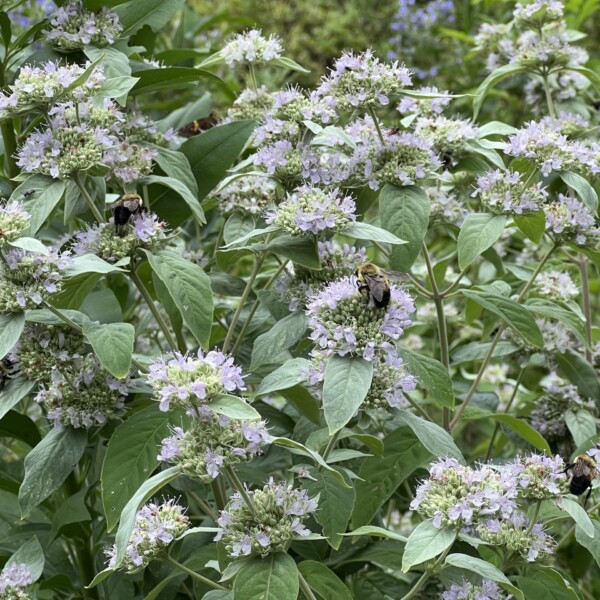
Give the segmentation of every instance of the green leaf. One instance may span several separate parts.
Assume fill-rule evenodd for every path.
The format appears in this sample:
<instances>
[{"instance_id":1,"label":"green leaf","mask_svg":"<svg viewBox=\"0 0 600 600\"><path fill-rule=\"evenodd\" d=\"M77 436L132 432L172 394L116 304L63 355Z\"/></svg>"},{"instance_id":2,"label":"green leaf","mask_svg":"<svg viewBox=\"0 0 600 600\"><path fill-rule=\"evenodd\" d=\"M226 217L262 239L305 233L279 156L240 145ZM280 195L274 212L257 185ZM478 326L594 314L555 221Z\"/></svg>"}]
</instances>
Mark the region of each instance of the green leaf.
<instances>
[{"instance_id":1,"label":"green leaf","mask_svg":"<svg viewBox=\"0 0 600 600\"><path fill-rule=\"evenodd\" d=\"M138 80L131 92L132 95L148 94L160 90L170 90L186 88L197 84L199 80L208 79L218 82L222 84L222 80L216 75L208 71L196 68L176 66L177 67L166 67L141 70L136 71L135 74Z\"/></svg>"},{"instance_id":2,"label":"green leaf","mask_svg":"<svg viewBox=\"0 0 600 600\"><path fill-rule=\"evenodd\" d=\"M22 441L32 448L41 441L40 434L34 422L27 416L13 410L9 410L0 420L0 434L4 437L11 437Z\"/></svg>"},{"instance_id":3,"label":"green leaf","mask_svg":"<svg viewBox=\"0 0 600 600\"><path fill-rule=\"evenodd\" d=\"M259 419L260 415L254 408L243 399L236 396L226 395L221 395L214 399L210 403L210 408L215 412L226 416L232 419Z\"/></svg>"},{"instance_id":4,"label":"green leaf","mask_svg":"<svg viewBox=\"0 0 600 600\"><path fill-rule=\"evenodd\" d=\"M501 583L510 584L510 581L498 568L486 561L472 556L456 553L454 553L447 556L444 564L468 570L488 579Z\"/></svg>"},{"instance_id":5,"label":"green leaf","mask_svg":"<svg viewBox=\"0 0 600 600\"><path fill-rule=\"evenodd\" d=\"M278 552L270 555L263 559L257 558L244 562L234 581L233 592L233 600L297 600L299 589L299 582L297 566L293 559L286 553Z\"/></svg>"},{"instance_id":6,"label":"green leaf","mask_svg":"<svg viewBox=\"0 0 600 600\"><path fill-rule=\"evenodd\" d=\"M125 106L127 99L127 95L140 79L138 78L125 75L110 78L103 82L97 96L104 98L116 99L121 106Z\"/></svg>"},{"instance_id":7,"label":"green leaf","mask_svg":"<svg viewBox=\"0 0 600 600\"><path fill-rule=\"evenodd\" d=\"M132 415L117 427L109 440L104 459L101 474L102 502L109 533L118 522L122 510L133 495L159 464L157 457L161 440L169 436L169 426L172 413L159 412L158 405L156 403Z\"/></svg>"},{"instance_id":8,"label":"green leaf","mask_svg":"<svg viewBox=\"0 0 600 600\"><path fill-rule=\"evenodd\" d=\"M594 525L586 511L579 503L572 499L567 497L564 497L560 499L559 505L572 517L580 531L588 537L593 538L595 535Z\"/></svg>"},{"instance_id":9,"label":"green leaf","mask_svg":"<svg viewBox=\"0 0 600 600\"><path fill-rule=\"evenodd\" d=\"M448 370L439 361L404 348L402 348L400 352L402 359L407 363L408 371L416 377L420 385L428 391L432 402L438 405L450 408L454 408L454 394L451 379Z\"/></svg>"},{"instance_id":10,"label":"green leaf","mask_svg":"<svg viewBox=\"0 0 600 600\"><path fill-rule=\"evenodd\" d=\"M419 439L423 445L432 455L440 457L449 457L454 458L462 464L466 463L465 462L461 452L448 432L435 423L426 420L407 411L401 411L398 416L399 420L408 426Z\"/></svg>"},{"instance_id":11,"label":"green leaf","mask_svg":"<svg viewBox=\"0 0 600 600\"><path fill-rule=\"evenodd\" d=\"M4 358L11 350L18 341L23 331L25 324L25 317L24 313L11 313L7 314L0 314L0 359Z\"/></svg>"},{"instance_id":12,"label":"green leaf","mask_svg":"<svg viewBox=\"0 0 600 600\"><path fill-rule=\"evenodd\" d=\"M204 348L208 348L213 317L213 297L209 277L199 266L170 251L162 251L156 254L146 251L146 255L151 267L158 277L166 286L184 321L197 341Z\"/></svg>"},{"instance_id":13,"label":"green leaf","mask_svg":"<svg viewBox=\"0 0 600 600\"><path fill-rule=\"evenodd\" d=\"M85 254L74 258L72 263L65 270L65 275L68 277L75 277L84 274L93 273L106 274L116 272L123 272L123 269L107 262L93 254Z\"/></svg>"},{"instance_id":14,"label":"green leaf","mask_svg":"<svg viewBox=\"0 0 600 600\"><path fill-rule=\"evenodd\" d=\"M25 564L29 570L32 580L35 582L42 576L45 562L45 558L43 549L37 537L33 536L16 551L9 559L6 564L6 568L12 565Z\"/></svg>"},{"instance_id":15,"label":"green leaf","mask_svg":"<svg viewBox=\"0 0 600 600\"><path fill-rule=\"evenodd\" d=\"M525 236L536 243L540 242L544 234L546 226L546 218L543 210L538 210L538 211L521 215L514 215L513 219L518 228L523 232Z\"/></svg>"},{"instance_id":16,"label":"green leaf","mask_svg":"<svg viewBox=\"0 0 600 600\"><path fill-rule=\"evenodd\" d=\"M408 243L393 247L390 257L390 265L392 269L404 272L408 271L416 259L419 253L428 228L431 208L428 196L420 187L412 186L398 187L386 184L381 191L379 198L380 208L380 220L385 229Z\"/></svg>"},{"instance_id":17,"label":"green leaf","mask_svg":"<svg viewBox=\"0 0 600 600\"><path fill-rule=\"evenodd\" d=\"M517 577L518 588L522 591L527 599L562 600L579 600L579 596L576 592L560 573L551 569L538 567L534 570L528 571L531 575Z\"/></svg>"},{"instance_id":18,"label":"green leaf","mask_svg":"<svg viewBox=\"0 0 600 600\"><path fill-rule=\"evenodd\" d=\"M526 301L525 305L528 310L532 312L554 320L558 320L574 332L583 345L588 345L585 329L585 325L581 317L570 309L549 300L538 298L532 298Z\"/></svg>"},{"instance_id":19,"label":"green leaf","mask_svg":"<svg viewBox=\"0 0 600 600\"><path fill-rule=\"evenodd\" d=\"M226 174L247 143L256 125L254 121L245 120L231 123L211 128L199 136L195 136L187 140L181 147L181 151L188 159L198 185L198 201L204 199Z\"/></svg>"},{"instance_id":20,"label":"green leaf","mask_svg":"<svg viewBox=\"0 0 600 600\"><path fill-rule=\"evenodd\" d=\"M177 193L185 202L190 209L195 219L201 224L207 223L204 212L198 201L195 193L191 191L183 181L170 177L155 175L147 175L139 181L145 185L156 184L168 187Z\"/></svg>"},{"instance_id":21,"label":"green leaf","mask_svg":"<svg viewBox=\"0 0 600 600\"><path fill-rule=\"evenodd\" d=\"M511 327L522 337L533 346L538 347L543 347L544 341L541 333L531 314L526 308L515 301L495 293L471 290L461 290L461 293L466 297L474 301L485 309L495 314Z\"/></svg>"},{"instance_id":22,"label":"green leaf","mask_svg":"<svg viewBox=\"0 0 600 600\"><path fill-rule=\"evenodd\" d=\"M457 535L457 530L447 527L439 529L434 527L431 518L422 522L413 530L408 539L405 547L402 562L402 572L408 572L413 566L418 565L437 556L443 552L453 544Z\"/></svg>"},{"instance_id":23,"label":"green leaf","mask_svg":"<svg viewBox=\"0 0 600 600\"><path fill-rule=\"evenodd\" d=\"M187 157L181 152L157 146L153 146L157 150L157 154L154 160L166 174L170 178L180 181L187 187L194 197L194 205L198 204L197 199L198 190L196 181L194 177Z\"/></svg>"},{"instance_id":24,"label":"green leaf","mask_svg":"<svg viewBox=\"0 0 600 600\"><path fill-rule=\"evenodd\" d=\"M44 437L40 443L27 454L24 461L25 475L19 491L19 501L23 519L63 483L76 466L82 456L87 444L87 432L81 429L65 428L63 429L53 429Z\"/></svg>"},{"instance_id":25,"label":"green leaf","mask_svg":"<svg viewBox=\"0 0 600 600\"><path fill-rule=\"evenodd\" d=\"M325 372L323 387L323 407L325 420L329 428L330 435L338 431L348 423L367 396L373 376L373 363L359 357L342 357L335 355L328 361Z\"/></svg>"},{"instance_id":26,"label":"green leaf","mask_svg":"<svg viewBox=\"0 0 600 600\"><path fill-rule=\"evenodd\" d=\"M353 531L343 534L345 536L368 536L381 537L398 541L405 543L408 539L404 536L392 531L390 531L381 527L373 526L363 526Z\"/></svg>"},{"instance_id":27,"label":"green leaf","mask_svg":"<svg viewBox=\"0 0 600 600\"><path fill-rule=\"evenodd\" d=\"M174 14L184 6L184 0L130 0L114 8L123 27L123 31L118 36L124 38L131 36L144 26L147 25L155 31L167 24Z\"/></svg>"},{"instance_id":28,"label":"green leaf","mask_svg":"<svg viewBox=\"0 0 600 600\"><path fill-rule=\"evenodd\" d=\"M275 323L272 328L259 336L255 341L253 346L250 370L254 371L265 364L274 363L278 361L284 351L296 344L302 339L307 327L307 316L302 312L295 312Z\"/></svg>"},{"instance_id":29,"label":"green leaf","mask_svg":"<svg viewBox=\"0 0 600 600\"><path fill-rule=\"evenodd\" d=\"M591 520L592 526L595 534L592 536L587 535L583 529L578 525L576 525L575 532L575 538L578 543L588 550L598 565L600 566L600 523L596 520Z\"/></svg>"},{"instance_id":30,"label":"green leaf","mask_svg":"<svg viewBox=\"0 0 600 600\"><path fill-rule=\"evenodd\" d=\"M117 379L122 379L129 374L134 346L135 328L130 323L119 323L101 324L89 321L83 325L83 334L92 347L102 366Z\"/></svg>"},{"instance_id":31,"label":"green leaf","mask_svg":"<svg viewBox=\"0 0 600 600\"><path fill-rule=\"evenodd\" d=\"M256 223L254 218L252 215L245 213L233 213L227 220L224 226L223 233L223 239L226 244L232 243L236 240L245 236L255 230Z\"/></svg>"},{"instance_id":32,"label":"green leaf","mask_svg":"<svg viewBox=\"0 0 600 600\"><path fill-rule=\"evenodd\" d=\"M384 438L384 457L371 457L364 460L358 473L359 477L356 483L356 498L352 521L352 528L356 529L361 526L369 524L380 508L392 495L403 481L415 470L431 458L431 453L425 449L419 440L408 427L398 427Z\"/></svg>"},{"instance_id":33,"label":"green leaf","mask_svg":"<svg viewBox=\"0 0 600 600\"><path fill-rule=\"evenodd\" d=\"M600 403L600 382L594 368L583 356L571 350L568 350L564 353L556 354L555 359L559 366L559 373L565 377L578 388L581 395L594 400Z\"/></svg>"},{"instance_id":34,"label":"green leaf","mask_svg":"<svg viewBox=\"0 0 600 600\"><path fill-rule=\"evenodd\" d=\"M179 467L171 467L155 475L143 483L126 505L123 510L120 517L120 524L115 538L116 550L117 548L115 569L119 567L124 557L127 545L134 527L136 514L140 507L163 487L175 479L179 474Z\"/></svg>"},{"instance_id":35,"label":"green leaf","mask_svg":"<svg viewBox=\"0 0 600 600\"><path fill-rule=\"evenodd\" d=\"M344 235L356 238L357 239L373 241L383 243L387 243L395 245L409 243L404 240L400 239L395 235L386 230L368 223L362 222L354 222L341 232Z\"/></svg>"},{"instance_id":36,"label":"green leaf","mask_svg":"<svg viewBox=\"0 0 600 600\"><path fill-rule=\"evenodd\" d=\"M491 415L494 419L510 427L517 435L531 444L536 448L545 452L550 456L553 454L547 442L539 432L530 426L527 422L512 415L502 414L504 413Z\"/></svg>"},{"instance_id":37,"label":"green leaf","mask_svg":"<svg viewBox=\"0 0 600 600\"><path fill-rule=\"evenodd\" d=\"M22 203L24 208L31 216L30 222L26 233L31 236L35 235L50 215L62 198L66 188L66 182L62 181L58 181L46 176L37 174L30 177L17 188L13 193L11 199L22 199L27 192L34 192L31 196L27 196Z\"/></svg>"},{"instance_id":38,"label":"green leaf","mask_svg":"<svg viewBox=\"0 0 600 600\"><path fill-rule=\"evenodd\" d=\"M52 527L50 533L50 541L53 541L58 535L63 527L70 524L88 522L92 520L92 516L87 508L85 501L87 492L85 488L72 495L62 502L58 508L54 513L52 517Z\"/></svg>"},{"instance_id":39,"label":"green leaf","mask_svg":"<svg viewBox=\"0 0 600 600\"><path fill-rule=\"evenodd\" d=\"M298 569L314 593L324 600L354 600L354 597L348 588L333 571L323 564L319 562L310 560L305 560L298 565Z\"/></svg>"},{"instance_id":40,"label":"green leaf","mask_svg":"<svg viewBox=\"0 0 600 600\"><path fill-rule=\"evenodd\" d=\"M595 190L585 178L578 174L570 172L562 171L558 174L565 184L576 191L581 200L589 209L592 213L596 213L598 208L598 196Z\"/></svg>"},{"instance_id":41,"label":"green leaf","mask_svg":"<svg viewBox=\"0 0 600 600\"><path fill-rule=\"evenodd\" d=\"M273 64L290 70L299 72L304 73L310 73L310 70L303 67L293 60L287 57L281 57L272 60L270 64Z\"/></svg>"},{"instance_id":42,"label":"green leaf","mask_svg":"<svg viewBox=\"0 0 600 600\"><path fill-rule=\"evenodd\" d=\"M306 380L306 374L311 365L309 360L302 358L294 358L287 361L280 367L262 379L254 395L256 397L292 387Z\"/></svg>"},{"instance_id":43,"label":"green leaf","mask_svg":"<svg viewBox=\"0 0 600 600\"><path fill-rule=\"evenodd\" d=\"M303 480L303 486L309 493L311 497L319 497L319 507L315 514L315 519L323 528L323 534L329 543L334 549L338 550L343 539L341 534L345 532L352 514L355 498L355 489L348 485L344 486L340 485L338 478L329 471L325 470L320 471L312 470L311 474L314 479L308 478Z\"/></svg>"},{"instance_id":44,"label":"green leaf","mask_svg":"<svg viewBox=\"0 0 600 600\"><path fill-rule=\"evenodd\" d=\"M310 237L295 236L284 234L267 243L254 244L251 248L256 251L261 251L266 250L289 259L298 264L308 268L317 270L322 268L321 267L316 238Z\"/></svg>"},{"instance_id":45,"label":"green leaf","mask_svg":"<svg viewBox=\"0 0 600 600\"><path fill-rule=\"evenodd\" d=\"M34 238L27 237L23 237L12 241L7 242L12 246L23 249L27 251L41 254L47 256L49 255L49 250L43 243L38 240Z\"/></svg>"},{"instance_id":46,"label":"green leaf","mask_svg":"<svg viewBox=\"0 0 600 600\"><path fill-rule=\"evenodd\" d=\"M467 216L461 226L458 238L458 261L460 270L464 270L478 258L483 252L489 248L499 239L503 232L507 221L507 217L503 215L497 215L485 213L472 213Z\"/></svg>"},{"instance_id":47,"label":"green leaf","mask_svg":"<svg viewBox=\"0 0 600 600\"><path fill-rule=\"evenodd\" d=\"M37 385L37 382L27 379L24 377L19 377L17 378L9 379L0 392L0 420L22 399Z\"/></svg>"},{"instance_id":48,"label":"green leaf","mask_svg":"<svg viewBox=\"0 0 600 600\"><path fill-rule=\"evenodd\" d=\"M578 410L567 410L565 414L565 421L568 429L572 436L576 446L580 446L587 440L597 434L597 426L595 417L591 413L584 409Z\"/></svg>"},{"instance_id":49,"label":"green leaf","mask_svg":"<svg viewBox=\"0 0 600 600\"><path fill-rule=\"evenodd\" d=\"M456 349L451 356L452 364L456 365L460 363L483 360L489 350L491 342L479 343L481 342L472 342ZM507 356L519 350L518 346L508 341L499 341L496 346L493 353L493 357Z\"/></svg>"},{"instance_id":50,"label":"green leaf","mask_svg":"<svg viewBox=\"0 0 600 600\"><path fill-rule=\"evenodd\" d=\"M474 120L476 119L486 97L490 90L498 83L509 76L526 71L526 67L520 66L516 64L508 64L500 67L494 70L480 85L476 92L476 96L473 103Z\"/></svg>"}]
</instances>

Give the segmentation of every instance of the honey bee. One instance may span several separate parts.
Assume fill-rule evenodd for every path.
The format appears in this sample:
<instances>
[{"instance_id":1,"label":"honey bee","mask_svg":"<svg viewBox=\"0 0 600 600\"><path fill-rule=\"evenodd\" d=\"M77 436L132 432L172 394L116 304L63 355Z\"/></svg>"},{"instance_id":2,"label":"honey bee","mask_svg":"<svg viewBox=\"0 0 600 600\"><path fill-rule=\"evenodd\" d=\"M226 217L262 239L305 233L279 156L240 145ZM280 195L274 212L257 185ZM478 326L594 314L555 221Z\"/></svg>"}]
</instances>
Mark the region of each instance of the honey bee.
<instances>
[{"instance_id":1,"label":"honey bee","mask_svg":"<svg viewBox=\"0 0 600 600\"><path fill-rule=\"evenodd\" d=\"M390 279L399 280L406 280L406 275L402 273L390 272L382 269L373 263L364 263L359 265L355 273L358 288L361 294L369 298L369 305L379 308L385 308L389 305L391 297Z\"/></svg>"},{"instance_id":2,"label":"honey bee","mask_svg":"<svg viewBox=\"0 0 600 600\"><path fill-rule=\"evenodd\" d=\"M208 129L213 127L219 122L215 112L211 112L208 116L193 121L180 128L178 131L179 135L186 138L192 137L199 134Z\"/></svg>"},{"instance_id":3,"label":"honey bee","mask_svg":"<svg viewBox=\"0 0 600 600\"><path fill-rule=\"evenodd\" d=\"M113 210L113 217L116 230L119 235L123 235L124 231L124 227L128 224L132 216L145 212L146 208L144 207L142 198L137 194L134 193L130 194L125 194L109 207Z\"/></svg>"},{"instance_id":4,"label":"honey bee","mask_svg":"<svg viewBox=\"0 0 600 600\"><path fill-rule=\"evenodd\" d=\"M596 476L596 461L586 453L577 456L573 463L568 464L564 472L571 475L571 479L569 485L569 491L576 496L580 496L588 490L584 503L585 506L592 492L592 482Z\"/></svg>"}]
</instances>

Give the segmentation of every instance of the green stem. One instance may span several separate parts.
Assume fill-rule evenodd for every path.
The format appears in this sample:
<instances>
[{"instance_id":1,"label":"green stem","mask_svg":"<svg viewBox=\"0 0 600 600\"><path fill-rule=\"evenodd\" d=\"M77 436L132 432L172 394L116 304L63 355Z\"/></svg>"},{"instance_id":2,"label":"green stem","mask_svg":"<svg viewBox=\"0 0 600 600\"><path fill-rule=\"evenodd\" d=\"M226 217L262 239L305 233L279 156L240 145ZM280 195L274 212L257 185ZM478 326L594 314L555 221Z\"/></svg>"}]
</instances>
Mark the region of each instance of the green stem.
<instances>
[{"instance_id":1,"label":"green stem","mask_svg":"<svg viewBox=\"0 0 600 600\"><path fill-rule=\"evenodd\" d=\"M444 298L445 297L454 291L466 273L468 269L468 268L462 271L461 271L457 278L447 289L440 292L440 297Z\"/></svg>"},{"instance_id":2,"label":"green stem","mask_svg":"<svg viewBox=\"0 0 600 600\"><path fill-rule=\"evenodd\" d=\"M407 272L407 274L411 283L415 288L417 292L429 299L433 299L435 294L433 294L419 283L414 276Z\"/></svg>"},{"instance_id":3,"label":"green stem","mask_svg":"<svg viewBox=\"0 0 600 600\"><path fill-rule=\"evenodd\" d=\"M466 408L473 397L482 378L491 360L494 351L506 327L506 323L502 323L499 327L487 353L484 358L481 366L473 383L470 388L464 401L458 408L453 418L450 423L450 431L459 422ZM554 243L553 245L537 266L532 275L519 295L516 301L519 303L524 299L533 283L543 268L547 261L558 246Z\"/></svg>"},{"instance_id":4,"label":"green stem","mask_svg":"<svg viewBox=\"0 0 600 600\"><path fill-rule=\"evenodd\" d=\"M527 530L526 535L530 534L534 526L538 516L540 509L542 501L543 500L538 500L536 503L534 510L534 513L531 520Z\"/></svg>"},{"instance_id":5,"label":"green stem","mask_svg":"<svg viewBox=\"0 0 600 600\"><path fill-rule=\"evenodd\" d=\"M311 589L309 585L299 570L298 571L298 576L301 589L307 600L317 600Z\"/></svg>"},{"instance_id":6,"label":"green stem","mask_svg":"<svg viewBox=\"0 0 600 600\"><path fill-rule=\"evenodd\" d=\"M414 401L406 394L404 397L414 409L418 412L427 420L431 422L435 422L434 421L431 417L419 404Z\"/></svg>"},{"instance_id":7,"label":"green stem","mask_svg":"<svg viewBox=\"0 0 600 600\"><path fill-rule=\"evenodd\" d=\"M592 315L590 299L590 292L588 272L587 266L588 264L587 258L582 254L576 264L578 265L581 277L582 290L583 310L585 318L585 328L588 345L585 349L585 354L587 362L592 362L592 354L591 349L593 340L592 337Z\"/></svg>"},{"instance_id":8,"label":"green stem","mask_svg":"<svg viewBox=\"0 0 600 600\"><path fill-rule=\"evenodd\" d=\"M45 305L47 309L60 319L71 327L79 332L82 332L82 327L78 324L73 321L61 312L49 304L45 302Z\"/></svg>"},{"instance_id":9,"label":"green stem","mask_svg":"<svg viewBox=\"0 0 600 600\"><path fill-rule=\"evenodd\" d=\"M4 157L5 171L8 178L11 179L19 174L19 170L14 157L17 147L16 138L12 119L8 119L0 123L0 131L1 131L4 144ZM13 188L17 186L11 184Z\"/></svg>"},{"instance_id":10,"label":"green stem","mask_svg":"<svg viewBox=\"0 0 600 600\"><path fill-rule=\"evenodd\" d=\"M85 187L84 183L82 182L80 174L76 173L74 180L76 184L94 216L99 223L107 222L103 214L99 210Z\"/></svg>"},{"instance_id":11,"label":"green stem","mask_svg":"<svg viewBox=\"0 0 600 600\"><path fill-rule=\"evenodd\" d=\"M322 456L325 461L326 461L331 452L334 448L336 444L340 434L340 431L336 431L330 438Z\"/></svg>"},{"instance_id":12,"label":"green stem","mask_svg":"<svg viewBox=\"0 0 600 600\"><path fill-rule=\"evenodd\" d=\"M223 510L227 504L227 499L224 487L221 478L218 478L211 483L213 493L217 507L219 511Z\"/></svg>"},{"instance_id":13,"label":"green stem","mask_svg":"<svg viewBox=\"0 0 600 600\"><path fill-rule=\"evenodd\" d=\"M177 351L178 348L177 343L170 331L165 321L156 306L152 298L137 273L133 269L130 273L131 279L144 299L149 309L153 315L167 342L173 352Z\"/></svg>"},{"instance_id":14,"label":"green stem","mask_svg":"<svg viewBox=\"0 0 600 600\"><path fill-rule=\"evenodd\" d=\"M542 77L548 111L551 117L556 117L556 113L553 100L548 78L548 73L545 73Z\"/></svg>"},{"instance_id":15,"label":"green stem","mask_svg":"<svg viewBox=\"0 0 600 600\"><path fill-rule=\"evenodd\" d=\"M208 578L201 575L190 569L177 561L170 556L166 556L166 560L182 571L184 572L193 578L215 589L225 591L230 591L225 587L216 582L213 581Z\"/></svg>"},{"instance_id":16,"label":"green stem","mask_svg":"<svg viewBox=\"0 0 600 600\"><path fill-rule=\"evenodd\" d=\"M437 572L437 568L445 559L451 548L453 544L451 544L438 558L432 566L426 569L426 570L415 584L407 594L400 599L403 600L409 600L414 597L422 586L431 576Z\"/></svg>"},{"instance_id":17,"label":"green stem","mask_svg":"<svg viewBox=\"0 0 600 600\"><path fill-rule=\"evenodd\" d=\"M504 411L504 413L508 413L517 395L518 388L522 382L527 367L525 366L520 369L513 391ZM490 460L497 435L500 429L500 424L496 421L494 428L488 447L485 457L484 462L488 462Z\"/></svg>"},{"instance_id":18,"label":"green stem","mask_svg":"<svg viewBox=\"0 0 600 600\"><path fill-rule=\"evenodd\" d=\"M251 83L252 87L255 92L258 90L258 85L255 71L254 66L250 63L249 68L249 69L251 77Z\"/></svg>"},{"instance_id":19,"label":"green stem","mask_svg":"<svg viewBox=\"0 0 600 600\"><path fill-rule=\"evenodd\" d=\"M225 470L230 479L232 485L241 495L249 509L254 514L255 510L251 499L242 483L237 476L234 469L230 465Z\"/></svg>"},{"instance_id":20,"label":"green stem","mask_svg":"<svg viewBox=\"0 0 600 600\"><path fill-rule=\"evenodd\" d=\"M378 134L378 136L383 146L384 144L385 147L385 140L380 127L379 121L375 112L373 108L369 106L368 111L369 113L372 118Z\"/></svg>"},{"instance_id":21,"label":"green stem","mask_svg":"<svg viewBox=\"0 0 600 600\"><path fill-rule=\"evenodd\" d=\"M194 492L188 492L190 496L194 501L200 508L212 521L216 522L218 517L207 503Z\"/></svg>"}]
</instances>

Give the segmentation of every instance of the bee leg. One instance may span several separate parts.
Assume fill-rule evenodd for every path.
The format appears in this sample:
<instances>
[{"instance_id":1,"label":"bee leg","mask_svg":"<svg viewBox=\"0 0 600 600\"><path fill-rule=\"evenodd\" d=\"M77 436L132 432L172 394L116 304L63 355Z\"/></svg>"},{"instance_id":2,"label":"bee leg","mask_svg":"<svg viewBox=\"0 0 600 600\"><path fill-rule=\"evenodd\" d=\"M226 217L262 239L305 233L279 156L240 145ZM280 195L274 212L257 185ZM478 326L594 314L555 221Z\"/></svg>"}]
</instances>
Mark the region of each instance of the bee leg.
<instances>
[{"instance_id":1,"label":"bee leg","mask_svg":"<svg viewBox=\"0 0 600 600\"><path fill-rule=\"evenodd\" d=\"M584 501L584 506L583 504L584 510L590 497L592 492L592 487L590 484L589 489L589 490Z\"/></svg>"}]
</instances>

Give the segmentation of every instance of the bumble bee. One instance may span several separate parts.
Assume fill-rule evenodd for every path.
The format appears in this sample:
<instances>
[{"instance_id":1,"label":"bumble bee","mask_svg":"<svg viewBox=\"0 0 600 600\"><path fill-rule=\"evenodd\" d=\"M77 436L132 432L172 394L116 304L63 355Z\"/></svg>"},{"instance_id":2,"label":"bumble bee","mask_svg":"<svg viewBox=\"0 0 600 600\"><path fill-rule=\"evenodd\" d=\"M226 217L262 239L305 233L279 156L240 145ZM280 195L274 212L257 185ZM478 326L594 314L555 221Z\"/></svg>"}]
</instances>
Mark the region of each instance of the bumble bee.
<instances>
[{"instance_id":1,"label":"bumble bee","mask_svg":"<svg viewBox=\"0 0 600 600\"><path fill-rule=\"evenodd\" d=\"M121 236L124 232L123 228L128 224L132 216L143 213L147 210L143 205L143 199L137 194L134 193L130 194L125 194L109 207L113 210L113 216L116 230Z\"/></svg>"},{"instance_id":2,"label":"bumble bee","mask_svg":"<svg viewBox=\"0 0 600 600\"><path fill-rule=\"evenodd\" d=\"M577 456L574 462L567 465L563 473L571 474L571 479L569 485L569 491L573 494L579 496L588 490L584 503L585 506L592 492L592 482L596 475L596 461L586 453Z\"/></svg>"},{"instance_id":3,"label":"bumble bee","mask_svg":"<svg viewBox=\"0 0 600 600\"><path fill-rule=\"evenodd\" d=\"M402 280L406 280L406 274L386 271L372 263L364 263L359 265L355 274L359 291L364 296L369 298L369 305L379 308L385 308L389 305L391 297L390 283L390 279Z\"/></svg>"}]
</instances>

